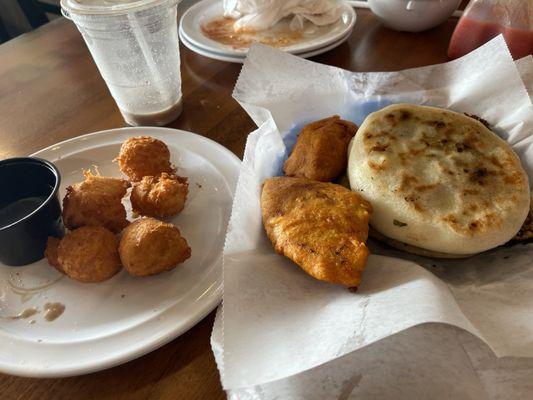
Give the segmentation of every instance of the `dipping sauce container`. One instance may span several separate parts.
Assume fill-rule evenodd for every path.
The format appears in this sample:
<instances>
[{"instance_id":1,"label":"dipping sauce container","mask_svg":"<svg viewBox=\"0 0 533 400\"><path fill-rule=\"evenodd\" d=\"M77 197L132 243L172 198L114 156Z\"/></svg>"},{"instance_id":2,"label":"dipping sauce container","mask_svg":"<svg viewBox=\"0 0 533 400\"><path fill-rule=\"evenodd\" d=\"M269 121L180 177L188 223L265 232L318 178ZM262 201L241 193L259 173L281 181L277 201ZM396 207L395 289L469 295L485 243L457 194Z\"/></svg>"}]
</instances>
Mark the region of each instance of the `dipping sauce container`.
<instances>
[{"instance_id":1,"label":"dipping sauce container","mask_svg":"<svg viewBox=\"0 0 533 400\"><path fill-rule=\"evenodd\" d=\"M60 173L52 163L42 159L29 157L23 158L13 158L0 161L0 263L12 266L25 265L43 258L48 236L62 237L64 233L58 191L60 184Z\"/></svg>"}]
</instances>

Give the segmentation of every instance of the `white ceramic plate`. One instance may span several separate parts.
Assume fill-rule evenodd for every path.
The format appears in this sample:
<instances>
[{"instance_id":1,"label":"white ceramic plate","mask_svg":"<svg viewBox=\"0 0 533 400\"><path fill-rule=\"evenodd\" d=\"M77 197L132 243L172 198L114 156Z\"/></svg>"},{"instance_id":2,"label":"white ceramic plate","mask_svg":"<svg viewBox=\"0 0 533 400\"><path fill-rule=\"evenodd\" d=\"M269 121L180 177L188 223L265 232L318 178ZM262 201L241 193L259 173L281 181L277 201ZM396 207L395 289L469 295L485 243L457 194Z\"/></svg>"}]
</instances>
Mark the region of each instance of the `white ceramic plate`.
<instances>
[{"instance_id":1,"label":"white ceramic plate","mask_svg":"<svg viewBox=\"0 0 533 400\"><path fill-rule=\"evenodd\" d=\"M205 36L200 26L213 19L222 17L223 13L223 6L221 0L203 0L188 9L183 15L180 21L180 33L188 42L196 47L209 52L220 54L226 56L242 56L246 54L249 49L242 49L222 44ZM356 15L354 9L347 4L343 4L341 18L335 23L320 28L321 32L320 36L313 36L293 44L283 47L279 47L279 49L294 54L305 53L322 48L337 42L351 32L356 20Z\"/></svg>"},{"instance_id":2,"label":"white ceramic plate","mask_svg":"<svg viewBox=\"0 0 533 400\"><path fill-rule=\"evenodd\" d=\"M208 51L204 49L200 48L189 42L183 34L181 28L179 31L180 39L185 46L191 50L203 56L217 60L235 63L243 63L246 57L246 54L239 56L234 56L222 54L215 52ZM351 31L349 31L346 36L341 38L340 40L322 48L317 49L306 53L294 54L303 58L309 58L326 52L331 50L335 48L341 44L349 38Z\"/></svg>"},{"instance_id":3,"label":"white ceramic plate","mask_svg":"<svg viewBox=\"0 0 533 400\"><path fill-rule=\"evenodd\" d=\"M24 267L10 267L0 264L0 371L9 374L37 377L55 377L82 374L110 367L140 356L165 344L193 326L219 304L222 293L222 253L240 161L233 153L213 141L192 133L166 128L136 127L110 130L82 136L63 142L40 151L33 155L55 162L62 175L60 197L64 196L66 186L82 180L82 170L95 165L103 176L121 176L118 166L112 161L117 155L122 142L132 136L149 135L163 140L169 147L173 162L178 168L178 174L189 177L189 194L186 206L182 213L168 220L177 226L192 248L192 257L172 271L151 277L135 278L122 271L108 281L96 284L83 284L62 276L43 260ZM48 302L60 302L66 306L64 313L54 321L48 323L43 316L43 305ZM7 318L31 307L38 308L41 312L27 319L14 320ZM34 288L55 281L52 285L41 290L19 291L16 287Z\"/></svg>"}]
</instances>

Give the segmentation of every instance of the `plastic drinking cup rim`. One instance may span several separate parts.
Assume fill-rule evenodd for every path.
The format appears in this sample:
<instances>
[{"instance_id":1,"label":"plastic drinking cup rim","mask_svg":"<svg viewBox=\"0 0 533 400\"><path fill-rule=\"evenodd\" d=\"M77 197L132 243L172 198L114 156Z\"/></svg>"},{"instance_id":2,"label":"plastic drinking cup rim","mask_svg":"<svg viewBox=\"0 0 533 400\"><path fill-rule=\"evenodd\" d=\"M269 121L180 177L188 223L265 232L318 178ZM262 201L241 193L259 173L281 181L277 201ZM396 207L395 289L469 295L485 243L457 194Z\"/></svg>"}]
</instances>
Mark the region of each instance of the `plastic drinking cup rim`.
<instances>
[{"instance_id":1,"label":"plastic drinking cup rim","mask_svg":"<svg viewBox=\"0 0 533 400\"><path fill-rule=\"evenodd\" d=\"M175 6L182 0L139 0L126 3L115 0L115 4L102 5L90 4L83 4L78 1L80 0L61 0L60 2L62 15L71 20L71 14L88 16L92 15L97 16L111 16L140 11L161 5L167 4L170 6Z\"/></svg>"}]
</instances>

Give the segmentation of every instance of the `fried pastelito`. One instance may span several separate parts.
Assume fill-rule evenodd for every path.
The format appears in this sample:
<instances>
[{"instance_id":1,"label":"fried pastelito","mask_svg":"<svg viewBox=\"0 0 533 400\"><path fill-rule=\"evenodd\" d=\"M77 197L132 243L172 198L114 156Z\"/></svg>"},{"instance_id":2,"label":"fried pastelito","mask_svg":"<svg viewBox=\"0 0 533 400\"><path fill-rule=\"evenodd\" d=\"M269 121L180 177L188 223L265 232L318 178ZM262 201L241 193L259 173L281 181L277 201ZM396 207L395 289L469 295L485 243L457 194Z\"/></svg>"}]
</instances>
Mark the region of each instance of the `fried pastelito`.
<instances>
[{"instance_id":1,"label":"fried pastelito","mask_svg":"<svg viewBox=\"0 0 533 400\"><path fill-rule=\"evenodd\" d=\"M121 171L128 176L131 181L136 182L141 181L144 176L157 176L163 173L173 174L175 170L172 166L170 160L170 153L166 144L160 140L147 136L129 138L122 144L117 160Z\"/></svg>"},{"instance_id":2,"label":"fried pastelito","mask_svg":"<svg viewBox=\"0 0 533 400\"><path fill-rule=\"evenodd\" d=\"M285 175L289 176L302 177L314 180L327 182L335 179L345 171L347 166L347 152L350 141L357 131L357 125L349 121L343 120L337 115L308 124L304 127L298 136L297 141L289 157L284 164L284 169Z\"/></svg>"},{"instance_id":3,"label":"fried pastelito","mask_svg":"<svg viewBox=\"0 0 533 400\"><path fill-rule=\"evenodd\" d=\"M191 256L191 249L188 245L186 240L182 237L179 230L174 225L151 218L143 218L135 221L123 231L119 246L119 252L122 263L124 267L131 275L138 276L156 275L162 272L171 270Z\"/></svg>"},{"instance_id":4,"label":"fried pastelito","mask_svg":"<svg viewBox=\"0 0 533 400\"><path fill-rule=\"evenodd\" d=\"M120 270L121 264L118 252L118 240L114 234L109 230L100 226L86 226L74 230L66 234L64 238L59 241L56 252L57 258L53 260L53 248L55 241L49 241L49 248L47 248L47 257L50 263L57 263L54 266L71 278L81 282L89 283L100 282L109 279Z\"/></svg>"},{"instance_id":5,"label":"fried pastelito","mask_svg":"<svg viewBox=\"0 0 533 400\"><path fill-rule=\"evenodd\" d=\"M120 232L128 223L126 216L126 210L122 203L122 199L130 185L126 180L95 175L88 171L84 171L85 181L69 186L66 190L67 194L63 200L63 220L66 227L72 230L84 226L102 226L116 233Z\"/></svg>"},{"instance_id":6,"label":"fried pastelito","mask_svg":"<svg viewBox=\"0 0 533 400\"><path fill-rule=\"evenodd\" d=\"M163 173L157 177L149 176L143 177L141 181L133 185L130 199L133 211L138 214L143 216L158 217L167 217L175 215L183 210L186 200L188 192L188 178Z\"/></svg>"},{"instance_id":7,"label":"fried pastelito","mask_svg":"<svg viewBox=\"0 0 533 400\"><path fill-rule=\"evenodd\" d=\"M267 234L273 245L276 252L284 255L300 266L304 271L313 277L320 280L352 287L359 285L369 252L365 244L368 236L368 222L372 208L370 204L355 192L336 184L313 181L304 178L277 177L266 180L263 185L261 200L263 223Z\"/></svg>"}]
</instances>

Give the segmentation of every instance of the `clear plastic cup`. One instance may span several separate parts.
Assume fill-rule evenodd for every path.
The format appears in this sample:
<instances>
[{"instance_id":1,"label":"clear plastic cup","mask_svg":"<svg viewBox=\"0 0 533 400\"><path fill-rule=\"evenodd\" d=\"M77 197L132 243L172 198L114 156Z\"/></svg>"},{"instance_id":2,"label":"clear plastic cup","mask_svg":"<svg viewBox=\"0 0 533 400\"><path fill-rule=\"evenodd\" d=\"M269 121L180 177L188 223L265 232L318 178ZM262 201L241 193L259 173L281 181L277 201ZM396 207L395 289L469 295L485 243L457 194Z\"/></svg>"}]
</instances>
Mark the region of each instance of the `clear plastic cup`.
<instances>
[{"instance_id":1,"label":"clear plastic cup","mask_svg":"<svg viewBox=\"0 0 533 400\"><path fill-rule=\"evenodd\" d=\"M177 25L177 0L60 0L63 14L74 22L82 35L102 76L106 83L126 122L131 125L165 125L178 117L182 110L182 102L179 45Z\"/></svg>"}]
</instances>

